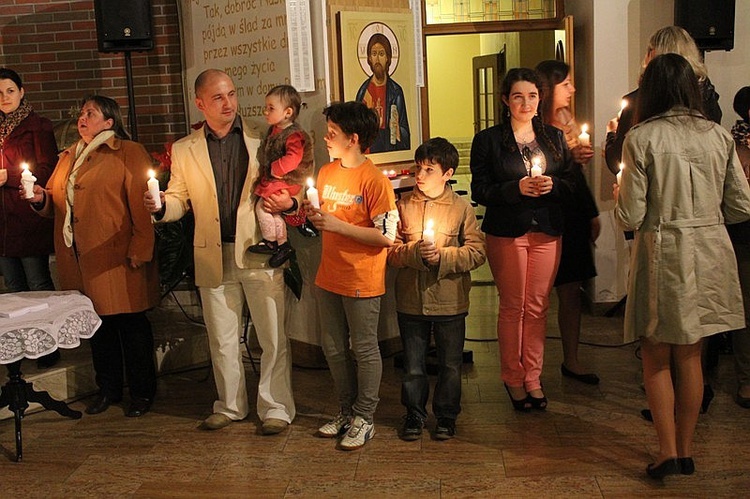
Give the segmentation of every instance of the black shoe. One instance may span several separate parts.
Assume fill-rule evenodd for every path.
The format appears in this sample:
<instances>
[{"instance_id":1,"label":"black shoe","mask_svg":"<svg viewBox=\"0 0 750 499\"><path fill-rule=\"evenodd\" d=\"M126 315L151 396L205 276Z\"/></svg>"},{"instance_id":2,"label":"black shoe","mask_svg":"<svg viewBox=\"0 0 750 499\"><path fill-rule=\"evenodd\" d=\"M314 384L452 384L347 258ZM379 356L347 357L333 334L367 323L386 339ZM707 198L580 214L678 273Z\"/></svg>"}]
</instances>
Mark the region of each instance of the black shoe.
<instances>
[{"instance_id":1,"label":"black shoe","mask_svg":"<svg viewBox=\"0 0 750 499\"><path fill-rule=\"evenodd\" d=\"M37 359L37 369L45 369L50 368L58 363L61 357L59 350L56 350L48 354Z\"/></svg>"},{"instance_id":2,"label":"black shoe","mask_svg":"<svg viewBox=\"0 0 750 499\"><path fill-rule=\"evenodd\" d=\"M750 397L742 397L738 392L735 397L735 402L741 407L746 409L750 409Z\"/></svg>"},{"instance_id":3,"label":"black shoe","mask_svg":"<svg viewBox=\"0 0 750 499\"><path fill-rule=\"evenodd\" d=\"M590 373L579 374L574 372L570 370L563 364L561 364L561 372L563 376L571 378L583 383L591 385L595 385L599 384L600 380L596 374Z\"/></svg>"},{"instance_id":4,"label":"black shoe","mask_svg":"<svg viewBox=\"0 0 750 499\"><path fill-rule=\"evenodd\" d=\"M306 221L302 224L296 227L299 233L306 237L315 237L319 236L319 231L310 223Z\"/></svg>"},{"instance_id":5,"label":"black shoe","mask_svg":"<svg viewBox=\"0 0 750 499\"><path fill-rule=\"evenodd\" d=\"M107 395L99 394L89 406L85 410L86 413L92 415L98 414L106 411L112 404L120 402L121 398L114 398Z\"/></svg>"},{"instance_id":6,"label":"black shoe","mask_svg":"<svg viewBox=\"0 0 750 499\"><path fill-rule=\"evenodd\" d=\"M695 467L693 459L690 457L683 458L678 458L680 469L681 474L686 475L692 475L695 471Z\"/></svg>"},{"instance_id":7,"label":"black shoe","mask_svg":"<svg viewBox=\"0 0 750 499\"><path fill-rule=\"evenodd\" d=\"M456 432L455 421L454 419L446 418L438 418L437 425L435 431L435 438L438 440L448 440L454 437Z\"/></svg>"},{"instance_id":8,"label":"black shoe","mask_svg":"<svg viewBox=\"0 0 750 499\"><path fill-rule=\"evenodd\" d=\"M529 412L532 406L528 396L522 399L518 400L514 399L507 384L503 383L513 406L514 410L524 412Z\"/></svg>"},{"instance_id":9,"label":"black shoe","mask_svg":"<svg viewBox=\"0 0 750 499\"><path fill-rule=\"evenodd\" d=\"M275 253L279 247L276 241L270 241L263 239L262 241L256 244L249 247L248 251L252 253L261 254L271 255Z\"/></svg>"},{"instance_id":10,"label":"black shoe","mask_svg":"<svg viewBox=\"0 0 750 499\"><path fill-rule=\"evenodd\" d=\"M538 410L545 410L548 404L548 400L546 396L539 398L534 397L529 394L528 399L530 403L532 408Z\"/></svg>"},{"instance_id":11,"label":"black shoe","mask_svg":"<svg viewBox=\"0 0 750 499\"><path fill-rule=\"evenodd\" d=\"M133 397L131 403L125 415L127 417L139 417L150 411L152 400L147 398Z\"/></svg>"},{"instance_id":12,"label":"black shoe","mask_svg":"<svg viewBox=\"0 0 750 499\"><path fill-rule=\"evenodd\" d=\"M418 440L421 436L424 424L422 419L415 414L410 413L405 416L401 435L401 439L407 441L413 441Z\"/></svg>"},{"instance_id":13,"label":"black shoe","mask_svg":"<svg viewBox=\"0 0 750 499\"><path fill-rule=\"evenodd\" d=\"M671 458L672 459L667 459L658 465L652 463L648 465L646 471L648 476L655 479L661 479L669 475L681 473L681 468L677 459Z\"/></svg>"},{"instance_id":14,"label":"black shoe","mask_svg":"<svg viewBox=\"0 0 750 499\"><path fill-rule=\"evenodd\" d=\"M295 251L287 241L279 246L276 252L270 257L269 262L269 266L273 268L277 268L284 264L292 255Z\"/></svg>"},{"instance_id":15,"label":"black shoe","mask_svg":"<svg viewBox=\"0 0 750 499\"><path fill-rule=\"evenodd\" d=\"M707 411L714 397L714 392L710 384L704 384L703 388L703 392L701 405L700 410L700 414L705 414Z\"/></svg>"}]
</instances>

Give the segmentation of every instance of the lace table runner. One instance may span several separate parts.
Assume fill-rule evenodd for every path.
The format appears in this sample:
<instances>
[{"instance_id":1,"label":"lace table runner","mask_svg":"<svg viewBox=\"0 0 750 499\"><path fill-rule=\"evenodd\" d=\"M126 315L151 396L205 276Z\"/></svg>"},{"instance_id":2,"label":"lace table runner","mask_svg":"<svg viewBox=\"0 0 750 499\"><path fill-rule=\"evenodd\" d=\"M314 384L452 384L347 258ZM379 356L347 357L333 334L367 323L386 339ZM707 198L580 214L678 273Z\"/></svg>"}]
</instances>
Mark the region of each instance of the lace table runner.
<instances>
[{"instance_id":1,"label":"lace table runner","mask_svg":"<svg viewBox=\"0 0 750 499\"><path fill-rule=\"evenodd\" d=\"M0 301L5 296L15 296L48 302L49 308L13 318L0 318L0 364L8 364L25 358L34 359L50 353L58 348L72 349L79 346L81 338L90 339L101 324L101 320L94 310L93 305L90 299L76 291L53 292L47 291L0 294Z\"/></svg>"}]
</instances>

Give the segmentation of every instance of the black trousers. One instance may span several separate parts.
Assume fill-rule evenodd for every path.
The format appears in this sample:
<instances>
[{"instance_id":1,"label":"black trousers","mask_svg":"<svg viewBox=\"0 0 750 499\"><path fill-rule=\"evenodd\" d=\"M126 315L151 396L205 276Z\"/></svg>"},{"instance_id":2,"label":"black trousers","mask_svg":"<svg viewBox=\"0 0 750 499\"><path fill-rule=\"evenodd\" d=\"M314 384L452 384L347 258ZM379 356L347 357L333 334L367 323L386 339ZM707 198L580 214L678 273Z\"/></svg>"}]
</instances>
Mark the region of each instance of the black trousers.
<instances>
[{"instance_id":1,"label":"black trousers","mask_svg":"<svg viewBox=\"0 0 750 499\"><path fill-rule=\"evenodd\" d=\"M154 357L154 343L151 325L144 312L101 316L102 324L90 341L96 380L100 393L116 400L123 397L124 372L126 374L131 398L145 398L153 400L156 390L156 371Z\"/></svg>"}]
</instances>

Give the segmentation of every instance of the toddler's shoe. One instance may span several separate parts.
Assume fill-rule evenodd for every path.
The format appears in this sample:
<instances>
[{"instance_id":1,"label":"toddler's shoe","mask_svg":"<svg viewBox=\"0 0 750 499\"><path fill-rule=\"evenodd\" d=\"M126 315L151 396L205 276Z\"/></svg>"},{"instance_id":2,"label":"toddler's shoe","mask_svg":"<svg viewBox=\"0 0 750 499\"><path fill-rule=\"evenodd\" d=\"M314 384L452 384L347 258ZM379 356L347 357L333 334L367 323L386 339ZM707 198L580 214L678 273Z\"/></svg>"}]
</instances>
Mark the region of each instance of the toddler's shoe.
<instances>
[{"instance_id":1,"label":"toddler's shoe","mask_svg":"<svg viewBox=\"0 0 750 499\"><path fill-rule=\"evenodd\" d=\"M277 251L279 247L276 241L269 241L265 239L256 244L249 247L248 251L252 253L261 254L272 255Z\"/></svg>"},{"instance_id":2,"label":"toddler's shoe","mask_svg":"<svg viewBox=\"0 0 750 499\"><path fill-rule=\"evenodd\" d=\"M269 260L269 265L273 268L277 268L284 264L292 255L295 251L288 242L288 241L278 246L277 250L272 255Z\"/></svg>"}]
</instances>

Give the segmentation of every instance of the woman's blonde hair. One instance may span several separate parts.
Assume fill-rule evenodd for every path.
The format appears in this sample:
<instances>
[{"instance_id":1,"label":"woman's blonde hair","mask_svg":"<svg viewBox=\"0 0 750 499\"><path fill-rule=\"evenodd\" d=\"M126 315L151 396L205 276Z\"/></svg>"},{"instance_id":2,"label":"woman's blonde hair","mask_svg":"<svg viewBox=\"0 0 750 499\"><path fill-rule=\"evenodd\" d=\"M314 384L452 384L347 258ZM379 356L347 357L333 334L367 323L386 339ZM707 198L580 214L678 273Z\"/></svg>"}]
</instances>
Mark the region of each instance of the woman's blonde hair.
<instances>
[{"instance_id":1,"label":"woman's blonde hair","mask_svg":"<svg viewBox=\"0 0 750 499\"><path fill-rule=\"evenodd\" d=\"M706 79L708 75L699 50L693 39L687 31L680 27L676 26L667 26L656 31L649 40L648 53L651 53L651 58L664 54L673 53L680 55L688 61L699 80L702 81Z\"/></svg>"}]
</instances>

